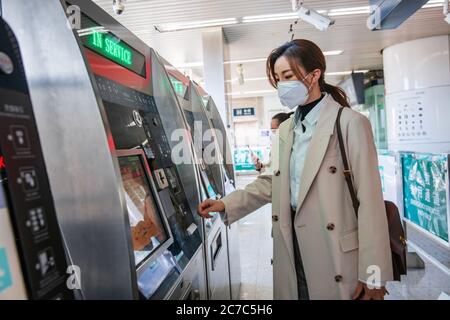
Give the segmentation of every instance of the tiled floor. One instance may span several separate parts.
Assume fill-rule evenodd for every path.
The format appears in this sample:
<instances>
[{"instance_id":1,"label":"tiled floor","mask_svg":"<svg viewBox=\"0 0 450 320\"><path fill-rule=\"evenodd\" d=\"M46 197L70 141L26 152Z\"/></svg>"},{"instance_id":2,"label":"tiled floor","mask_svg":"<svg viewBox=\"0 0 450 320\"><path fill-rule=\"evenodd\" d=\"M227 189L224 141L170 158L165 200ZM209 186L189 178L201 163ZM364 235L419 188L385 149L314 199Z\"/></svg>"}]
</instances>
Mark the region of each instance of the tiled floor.
<instances>
[{"instance_id":1,"label":"tiled floor","mask_svg":"<svg viewBox=\"0 0 450 320\"><path fill-rule=\"evenodd\" d=\"M267 205L239 221L239 233L242 280L240 296L242 300L268 300L273 299L273 279L271 262L273 244L271 234L271 206ZM408 274L400 283L396 282L388 283L387 288L390 293L385 299L394 300L429 299L436 300L442 292L450 294L450 271L446 260L450 253L450 249L435 245L419 233L408 230L413 247L418 249L420 253L425 252L426 254L421 256L425 263L425 269L409 269ZM255 176L239 176L237 180L237 188L242 188L255 179Z\"/></svg>"},{"instance_id":2,"label":"tiled floor","mask_svg":"<svg viewBox=\"0 0 450 320\"><path fill-rule=\"evenodd\" d=\"M273 244L271 234L271 206L267 205L258 210L239 221L239 230L241 269L241 279L242 279L240 296L244 300L269 300L273 299L273 280L271 260ZM248 183L254 180L255 176L246 176L237 178L238 188L242 188Z\"/></svg>"}]
</instances>

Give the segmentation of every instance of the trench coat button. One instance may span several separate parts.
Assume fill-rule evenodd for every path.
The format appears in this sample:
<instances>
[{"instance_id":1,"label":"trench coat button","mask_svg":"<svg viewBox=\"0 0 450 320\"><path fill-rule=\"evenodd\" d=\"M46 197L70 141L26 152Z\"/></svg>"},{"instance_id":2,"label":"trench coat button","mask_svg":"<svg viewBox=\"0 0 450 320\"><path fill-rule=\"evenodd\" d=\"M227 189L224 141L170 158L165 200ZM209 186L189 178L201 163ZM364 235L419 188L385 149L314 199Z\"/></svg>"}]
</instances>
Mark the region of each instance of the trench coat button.
<instances>
[{"instance_id":1,"label":"trench coat button","mask_svg":"<svg viewBox=\"0 0 450 320\"><path fill-rule=\"evenodd\" d=\"M271 259L271 265L273 265L273 259Z\"/></svg>"},{"instance_id":2,"label":"trench coat button","mask_svg":"<svg viewBox=\"0 0 450 320\"><path fill-rule=\"evenodd\" d=\"M335 282L341 282L343 279L344 278L340 275L336 275L335 278Z\"/></svg>"},{"instance_id":3,"label":"trench coat button","mask_svg":"<svg viewBox=\"0 0 450 320\"><path fill-rule=\"evenodd\" d=\"M275 170L274 173L275 176L279 176L280 174L280 170Z\"/></svg>"},{"instance_id":4,"label":"trench coat button","mask_svg":"<svg viewBox=\"0 0 450 320\"><path fill-rule=\"evenodd\" d=\"M275 222L279 221L277 220L279 219L277 215L273 215L272 217L272 221Z\"/></svg>"},{"instance_id":5,"label":"trench coat button","mask_svg":"<svg viewBox=\"0 0 450 320\"><path fill-rule=\"evenodd\" d=\"M335 226L333 223L328 223L330 224L327 224L326 228L330 231L334 230Z\"/></svg>"},{"instance_id":6,"label":"trench coat button","mask_svg":"<svg viewBox=\"0 0 450 320\"><path fill-rule=\"evenodd\" d=\"M338 169L334 166L330 166L329 169L328 169L331 174L335 174L337 170Z\"/></svg>"}]
</instances>

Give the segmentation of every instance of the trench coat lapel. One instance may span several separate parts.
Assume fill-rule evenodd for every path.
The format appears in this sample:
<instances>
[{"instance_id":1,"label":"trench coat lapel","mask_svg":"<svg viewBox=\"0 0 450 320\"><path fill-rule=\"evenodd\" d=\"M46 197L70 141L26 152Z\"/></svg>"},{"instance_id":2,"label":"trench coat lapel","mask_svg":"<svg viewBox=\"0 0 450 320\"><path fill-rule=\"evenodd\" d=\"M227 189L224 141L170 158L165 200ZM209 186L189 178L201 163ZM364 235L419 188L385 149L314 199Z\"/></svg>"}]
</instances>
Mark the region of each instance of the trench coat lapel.
<instances>
[{"instance_id":1,"label":"trench coat lapel","mask_svg":"<svg viewBox=\"0 0 450 320\"><path fill-rule=\"evenodd\" d=\"M325 99L323 108L320 115L319 119L308 150L303 171L300 181L300 185L297 204L296 215L298 215L301 207L314 180L320 168L328 147L329 142L334 130L338 110L339 106L329 94Z\"/></svg>"},{"instance_id":2,"label":"trench coat lapel","mask_svg":"<svg viewBox=\"0 0 450 320\"><path fill-rule=\"evenodd\" d=\"M294 126L293 115L292 115L287 128L280 129L279 137L280 141L279 146L279 165L280 171L284 173L279 177L283 180L280 181L280 199L280 211L279 215L282 234L290 257L291 263L295 271L295 266L293 248L292 221L290 199L290 180L289 167L290 159L294 138Z\"/></svg>"}]
</instances>

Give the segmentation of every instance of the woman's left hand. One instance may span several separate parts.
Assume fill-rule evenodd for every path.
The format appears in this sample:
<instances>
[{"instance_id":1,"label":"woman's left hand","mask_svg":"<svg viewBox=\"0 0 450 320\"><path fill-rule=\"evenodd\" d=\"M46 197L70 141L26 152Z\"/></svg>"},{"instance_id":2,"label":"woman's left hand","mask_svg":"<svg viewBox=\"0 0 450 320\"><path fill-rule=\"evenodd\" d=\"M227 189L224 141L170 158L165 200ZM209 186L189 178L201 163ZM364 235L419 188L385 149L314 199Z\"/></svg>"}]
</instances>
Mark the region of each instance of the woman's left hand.
<instances>
[{"instance_id":1,"label":"woman's left hand","mask_svg":"<svg viewBox=\"0 0 450 320\"><path fill-rule=\"evenodd\" d=\"M358 284L354 294L352 298L354 300L384 300L384 296L386 295L387 291L385 287L383 286L379 288L375 288L375 287L371 289L367 286L367 284L360 282L358 282Z\"/></svg>"}]
</instances>

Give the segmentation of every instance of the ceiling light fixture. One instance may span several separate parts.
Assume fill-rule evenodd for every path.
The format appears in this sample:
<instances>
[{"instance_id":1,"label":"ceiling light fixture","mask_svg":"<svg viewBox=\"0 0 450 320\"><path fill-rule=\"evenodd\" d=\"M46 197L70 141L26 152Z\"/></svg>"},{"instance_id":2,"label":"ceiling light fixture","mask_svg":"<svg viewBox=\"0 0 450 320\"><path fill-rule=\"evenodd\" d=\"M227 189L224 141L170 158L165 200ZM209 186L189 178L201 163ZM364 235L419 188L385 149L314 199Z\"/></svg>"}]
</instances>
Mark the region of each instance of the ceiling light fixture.
<instances>
[{"instance_id":1,"label":"ceiling light fixture","mask_svg":"<svg viewBox=\"0 0 450 320\"><path fill-rule=\"evenodd\" d=\"M424 8L433 8L443 6L445 2L444 0L429 0L426 4L421 7Z\"/></svg>"},{"instance_id":2,"label":"ceiling light fixture","mask_svg":"<svg viewBox=\"0 0 450 320\"><path fill-rule=\"evenodd\" d=\"M225 94L228 96L245 95L249 95L266 94L272 94L278 92L275 90L255 90L253 91L235 92L230 92Z\"/></svg>"},{"instance_id":3,"label":"ceiling light fixture","mask_svg":"<svg viewBox=\"0 0 450 320\"><path fill-rule=\"evenodd\" d=\"M155 25L154 27L157 31L162 32L169 32L183 30L202 28L211 27L216 27L235 24L239 22L237 18L227 18L225 19L219 19L211 20L197 21L181 23L177 23L161 25Z\"/></svg>"},{"instance_id":4,"label":"ceiling light fixture","mask_svg":"<svg viewBox=\"0 0 450 320\"><path fill-rule=\"evenodd\" d=\"M329 10L327 14L330 16L339 16L346 15L365 14L369 14L370 12L370 6L361 6L363 7L359 7L343 8L333 9Z\"/></svg>"},{"instance_id":5,"label":"ceiling light fixture","mask_svg":"<svg viewBox=\"0 0 450 320\"><path fill-rule=\"evenodd\" d=\"M340 55L345 51L341 50L331 50L329 51L325 51L322 53L326 56Z\"/></svg>"},{"instance_id":6,"label":"ceiling light fixture","mask_svg":"<svg viewBox=\"0 0 450 320\"><path fill-rule=\"evenodd\" d=\"M256 62L260 62L264 61L264 62L268 59L266 58L253 58L251 59L247 59L235 60L225 61L224 64L236 64L247 63Z\"/></svg>"},{"instance_id":7,"label":"ceiling light fixture","mask_svg":"<svg viewBox=\"0 0 450 320\"><path fill-rule=\"evenodd\" d=\"M263 22L268 21L282 20L293 19L297 19L299 16L297 12L291 12L289 13L272 14L266 15L245 16L241 19L243 23ZM316 12L321 15L324 14L331 16L353 15L358 14L370 14L370 6L362 6L360 7L340 8L328 10L317 10ZM438 0L436 1L442 1Z\"/></svg>"},{"instance_id":8,"label":"ceiling light fixture","mask_svg":"<svg viewBox=\"0 0 450 320\"><path fill-rule=\"evenodd\" d=\"M355 70L351 71L347 71L331 72L327 72L326 71L325 76L337 76L348 75L352 73L366 73L370 71L371 70Z\"/></svg>"},{"instance_id":9,"label":"ceiling light fixture","mask_svg":"<svg viewBox=\"0 0 450 320\"><path fill-rule=\"evenodd\" d=\"M241 19L243 23L262 22L267 21L288 20L295 19L297 18L296 12L290 13L273 14L265 15L245 16Z\"/></svg>"},{"instance_id":10,"label":"ceiling light fixture","mask_svg":"<svg viewBox=\"0 0 450 320\"><path fill-rule=\"evenodd\" d=\"M78 36L83 37L83 36L87 36L95 32L98 33L108 33L109 31L102 26L95 26L97 27L93 27L81 29L77 30Z\"/></svg>"}]
</instances>

